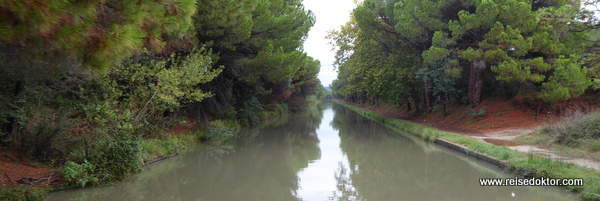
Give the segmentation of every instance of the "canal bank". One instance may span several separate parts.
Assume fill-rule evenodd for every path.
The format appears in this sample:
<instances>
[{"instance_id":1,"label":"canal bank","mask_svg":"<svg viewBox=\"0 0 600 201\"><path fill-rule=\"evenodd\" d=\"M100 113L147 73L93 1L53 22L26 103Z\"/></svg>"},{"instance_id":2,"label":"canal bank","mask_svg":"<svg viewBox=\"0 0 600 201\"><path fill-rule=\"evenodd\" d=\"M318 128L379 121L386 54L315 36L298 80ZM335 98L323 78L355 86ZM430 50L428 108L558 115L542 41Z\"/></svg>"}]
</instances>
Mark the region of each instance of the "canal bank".
<instances>
[{"instance_id":1,"label":"canal bank","mask_svg":"<svg viewBox=\"0 0 600 201\"><path fill-rule=\"evenodd\" d=\"M226 153L216 147L207 147L154 166L148 170L136 175L129 181L102 188L88 188L52 193L48 200L173 200L288 200L292 201L333 200L490 200L568 201L577 200L577 195L556 187L479 186L478 178L498 178L513 177L499 169L438 145L424 141L406 132L400 133L338 104L326 103L314 109L294 115L285 123L255 130L244 130L231 143L232 149Z\"/></svg>"},{"instance_id":2,"label":"canal bank","mask_svg":"<svg viewBox=\"0 0 600 201\"><path fill-rule=\"evenodd\" d=\"M516 175L551 178L581 178L585 181L584 186L568 186L567 189L579 193L582 200L600 200L600 172L592 169L586 168L573 164L538 156L532 153L525 153L513 150L503 146L498 146L487 143L480 139L440 130L429 126L405 121L400 119L390 118L376 112L354 106L335 99L335 102L348 108L366 117L379 122L394 130L407 132L419 137L427 141L433 142L456 150L460 152L486 162L490 163Z\"/></svg>"}]
</instances>

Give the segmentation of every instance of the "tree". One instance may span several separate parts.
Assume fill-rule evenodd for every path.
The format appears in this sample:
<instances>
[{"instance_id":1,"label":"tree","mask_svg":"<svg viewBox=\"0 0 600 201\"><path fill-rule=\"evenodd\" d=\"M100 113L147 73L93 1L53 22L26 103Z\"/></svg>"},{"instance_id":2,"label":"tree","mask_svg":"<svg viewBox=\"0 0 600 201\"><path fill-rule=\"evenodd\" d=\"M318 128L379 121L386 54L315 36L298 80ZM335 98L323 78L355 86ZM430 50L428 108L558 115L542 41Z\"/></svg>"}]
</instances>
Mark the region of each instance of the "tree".
<instances>
[{"instance_id":1,"label":"tree","mask_svg":"<svg viewBox=\"0 0 600 201\"><path fill-rule=\"evenodd\" d=\"M395 20L393 16L393 6L396 1L379 1L373 0L364 2L355 9L350 21L338 31L331 31L328 37L333 40L332 44L338 49L336 55L336 63L339 72L338 77L339 82L334 83L334 88L338 88L345 97L357 100L362 102L368 99L371 104L378 104L380 100L395 102L407 102L417 97L410 93L412 86L406 83L414 82L410 75L414 70L415 57L411 57L415 52L403 42L394 28Z\"/></svg>"},{"instance_id":2,"label":"tree","mask_svg":"<svg viewBox=\"0 0 600 201\"><path fill-rule=\"evenodd\" d=\"M448 24L452 38L457 43L453 47L461 59L468 60L471 64L470 68L468 98L471 106L477 106L481 100L481 91L483 87L483 75L490 65L492 71L497 73L496 79L508 82L526 82L541 83L546 79L551 68L550 62L559 55L563 55L579 51L576 46L569 46L573 44L562 36L556 37L556 30L549 24L545 24L536 11L545 8L539 7L533 8L530 1L509 0L511 1L482 1L475 4L475 12L465 11L459 11L459 20L450 20ZM555 2L556 4L543 6L561 7L568 6L565 2Z\"/></svg>"},{"instance_id":3,"label":"tree","mask_svg":"<svg viewBox=\"0 0 600 201\"><path fill-rule=\"evenodd\" d=\"M200 43L209 45L218 55L217 66L221 65L225 66L224 72L213 81L202 86L206 90L218 91L218 95L203 103L206 110L211 113L218 113L234 107L240 108L244 107L244 102L253 97L261 103L266 104L276 101L286 101L295 92L292 82L302 82L293 78L297 72L301 70L306 63L307 56L302 50L302 44L310 28L315 22L314 16L310 11L306 11L299 0L271 0L219 1L202 2L198 9L199 13L195 16L196 35ZM300 76L307 79L316 79L316 74L309 76Z\"/></svg>"},{"instance_id":4,"label":"tree","mask_svg":"<svg viewBox=\"0 0 600 201\"><path fill-rule=\"evenodd\" d=\"M78 61L85 67L104 69L111 65L119 62L144 47L157 53L161 52L168 41L164 38L176 40L184 36L192 27L192 16L196 11L196 1L192 0L128 1L87 1L83 2L63 1L37 1L33 2L13 0L0 2L0 7L3 11L0 20L0 41L4 48L17 49L40 57L46 62L52 63L52 57L64 55Z\"/></svg>"}]
</instances>

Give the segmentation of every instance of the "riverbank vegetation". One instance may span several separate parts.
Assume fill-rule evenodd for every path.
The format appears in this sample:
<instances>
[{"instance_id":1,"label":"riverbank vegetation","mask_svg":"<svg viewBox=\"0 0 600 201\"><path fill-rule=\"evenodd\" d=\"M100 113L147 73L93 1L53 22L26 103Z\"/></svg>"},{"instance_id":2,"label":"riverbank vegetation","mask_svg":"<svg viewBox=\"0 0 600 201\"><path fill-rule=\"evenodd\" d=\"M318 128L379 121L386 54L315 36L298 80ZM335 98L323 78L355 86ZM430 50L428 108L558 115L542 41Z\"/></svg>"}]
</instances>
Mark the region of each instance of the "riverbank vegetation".
<instances>
[{"instance_id":1,"label":"riverbank vegetation","mask_svg":"<svg viewBox=\"0 0 600 201\"><path fill-rule=\"evenodd\" d=\"M29 2L8 0L0 3L0 110L0 151L15 153L19 157L13 158L1 157L3 163L26 158L53 166L64 166L62 172L70 184L78 186L100 185L123 179L132 173L140 170L140 166L159 157L178 153L197 142L205 140L221 140L234 135L240 126L258 126L261 120L273 119L290 111L300 110L306 103L325 97L325 91L316 76L320 67L319 61L315 60L302 51L302 44L315 19L312 13L304 8L300 0L197 1L193 0L127 1L41 1ZM190 123L194 125L183 132L176 132L178 127ZM17 178L6 177L1 182L12 185Z\"/></svg>"},{"instance_id":2,"label":"riverbank vegetation","mask_svg":"<svg viewBox=\"0 0 600 201\"><path fill-rule=\"evenodd\" d=\"M390 118L372 111L357 107L337 100L336 102L366 117L382 123L392 129L402 132L408 132L425 140L433 142L437 139L441 139L460 144L472 151L490 156L502 161L506 164L506 169L522 176L524 175L536 177L557 178L583 178L585 183L584 186L572 186L566 187L570 190L579 193L584 200L600 200L600 172L595 170L560 161L556 161L529 153L529 154L520 152L501 146L492 145L483 141L483 140L448 132L442 131L426 125L418 124L409 122L395 118Z\"/></svg>"}]
</instances>

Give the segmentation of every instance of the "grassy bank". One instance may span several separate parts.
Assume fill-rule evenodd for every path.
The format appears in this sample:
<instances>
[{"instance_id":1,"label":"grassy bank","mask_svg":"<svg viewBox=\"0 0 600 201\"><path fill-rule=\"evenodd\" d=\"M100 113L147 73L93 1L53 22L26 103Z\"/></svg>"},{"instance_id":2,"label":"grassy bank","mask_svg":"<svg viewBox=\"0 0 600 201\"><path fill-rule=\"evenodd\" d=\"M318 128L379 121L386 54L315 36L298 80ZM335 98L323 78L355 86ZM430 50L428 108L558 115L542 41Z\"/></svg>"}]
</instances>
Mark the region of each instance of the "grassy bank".
<instances>
[{"instance_id":1,"label":"grassy bank","mask_svg":"<svg viewBox=\"0 0 600 201\"><path fill-rule=\"evenodd\" d=\"M583 178L585 183L584 186L567 186L569 190L579 193L582 200L600 200L600 172L568 163L553 160L519 152L503 147L493 145L483 142L482 140L443 131L424 125L409 122L398 119L388 118L380 114L336 100L337 103L357 112L366 117L382 123L392 129L410 133L423 139L432 142L439 138L465 146L472 151L493 157L506 163L506 169L516 174L530 173L533 177L560 178Z\"/></svg>"}]
</instances>

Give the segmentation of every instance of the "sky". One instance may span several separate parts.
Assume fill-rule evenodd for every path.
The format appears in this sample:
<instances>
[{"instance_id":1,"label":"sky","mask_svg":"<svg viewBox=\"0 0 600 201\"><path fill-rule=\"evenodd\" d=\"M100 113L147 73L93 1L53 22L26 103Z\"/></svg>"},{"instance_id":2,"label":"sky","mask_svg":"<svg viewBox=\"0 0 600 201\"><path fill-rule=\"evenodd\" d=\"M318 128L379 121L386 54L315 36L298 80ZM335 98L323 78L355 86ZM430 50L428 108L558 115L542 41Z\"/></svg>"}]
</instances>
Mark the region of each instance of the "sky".
<instances>
[{"instance_id":1,"label":"sky","mask_svg":"<svg viewBox=\"0 0 600 201\"><path fill-rule=\"evenodd\" d=\"M303 3L306 9L310 10L316 15L316 22L309 32L308 37L304 44L304 51L310 56L320 61L321 67L318 77L323 85L328 87L337 76L337 72L334 71L333 67L335 52L331 50L334 46L328 44L329 40L325 38L327 31L334 29L338 29L350 19L350 13L356 6L352 0L304 0Z\"/></svg>"}]
</instances>

